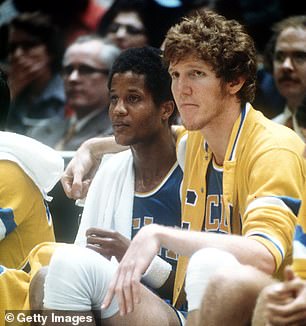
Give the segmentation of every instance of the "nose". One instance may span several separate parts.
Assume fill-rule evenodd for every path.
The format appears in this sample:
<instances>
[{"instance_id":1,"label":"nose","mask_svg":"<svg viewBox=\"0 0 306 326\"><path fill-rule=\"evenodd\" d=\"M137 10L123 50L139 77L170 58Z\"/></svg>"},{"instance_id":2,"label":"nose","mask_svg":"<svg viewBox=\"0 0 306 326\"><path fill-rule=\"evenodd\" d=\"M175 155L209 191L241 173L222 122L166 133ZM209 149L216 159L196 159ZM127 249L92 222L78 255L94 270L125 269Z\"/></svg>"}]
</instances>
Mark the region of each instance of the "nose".
<instances>
[{"instance_id":1,"label":"nose","mask_svg":"<svg viewBox=\"0 0 306 326\"><path fill-rule=\"evenodd\" d=\"M124 104L124 101L123 100L119 100L113 108L113 114L118 115L125 115L127 114L127 110Z\"/></svg>"},{"instance_id":2,"label":"nose","mask_svg":"<svg viewBox=\"0 0 306 326\"><path fill-rule=\"evenodd\" d=\"M117 31L116 33L116 37L118 38L122 38L126 37L127 33L126 27L124 26L120 26Z\"/></svg>"},{"instance_id":3,"label":"nose","mask_svg":"<svg viewBox=\"0 0 306 326\"><path fill-rule=\"evenodd\" d=\"M287 56L283 62L282 66L284 67L282 68L291 69L291 71L294 67L292 59L290 56Z\"/></svg>"},{"instance_id":4,"label":"nose","mask_svg":"<svg viewBox=\"0 0 306 326\"><path fill-rule=\"evenodd\" d=\"M79 77L79 73L77 69L74 69L70 74L68 77L68 80L71 81L77 80Z\"/></svg>"},{"instance_id":5,"label":"nose","mask_svg":"<svg viewBox=\"0 0 306 326\"><path fill-rule=\"evenodd\" d=\"M172 88L173 94L176 94L175 98L178 95L191 95L192 93L192 89L187 79L182 76L180 76L172 82Z\"/></svg>"},{"instance_id":6,"label":"nose","mask_svg":"<svg viewBox=\"0 0 306 326\"><path fill-rule=\"evenodd\" d=\"M12 57L16 57L16 58L24 55L24 52L21 46L17 46L10 54Z\"/></svg>"}]
</instances>

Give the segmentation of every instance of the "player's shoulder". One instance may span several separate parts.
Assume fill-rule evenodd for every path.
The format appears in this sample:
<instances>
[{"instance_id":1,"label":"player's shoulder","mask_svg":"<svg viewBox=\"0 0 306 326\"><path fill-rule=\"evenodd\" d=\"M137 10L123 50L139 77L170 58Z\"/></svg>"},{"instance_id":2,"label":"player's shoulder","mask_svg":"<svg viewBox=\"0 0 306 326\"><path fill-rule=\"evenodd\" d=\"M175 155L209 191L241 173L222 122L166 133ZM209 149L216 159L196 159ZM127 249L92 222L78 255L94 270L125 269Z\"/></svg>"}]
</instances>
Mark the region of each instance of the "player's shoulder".
<instances>
[{"instance_id":1,"label":"player's shoulder","mask_svg":"<svg viewBox=\"0 0 306 326\"><path fill-rule=\"evenodd\" d=\"M4 180L8 181L12 181L17 180L20 182L25 179L28 179L27 175L24 171L20 165L13 161L9 160L0 160L0 176L3 183Z\"/></svg>"},{"instance_id":2,"label":"player's shoulder","mask_svg":"<svg viewBox=\"0 0 306 326\"><path fill-rule=\"evenodd\" d=\"M255 111L257 115L257 119L253 121L254 123L248 136L248 142L255 142L259 145L261 143L263 147L267 147L283 149L290 149L294 151L298 150L301 155L300 150L304 148L304 143L297 133L291 129L285 126L275 122L265 117L260 113Z\"/></svg>"}]
</instances>

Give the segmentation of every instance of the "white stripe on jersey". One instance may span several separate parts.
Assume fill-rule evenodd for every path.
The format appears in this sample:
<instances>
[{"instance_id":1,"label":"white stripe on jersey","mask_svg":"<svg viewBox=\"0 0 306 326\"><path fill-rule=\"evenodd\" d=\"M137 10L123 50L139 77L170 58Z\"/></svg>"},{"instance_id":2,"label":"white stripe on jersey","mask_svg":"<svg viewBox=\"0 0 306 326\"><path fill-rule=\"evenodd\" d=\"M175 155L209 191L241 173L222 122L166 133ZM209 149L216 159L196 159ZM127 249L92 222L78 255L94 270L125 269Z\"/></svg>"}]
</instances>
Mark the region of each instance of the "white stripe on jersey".
<instances>
[{"instance_id":1,"label":"white stripe on jersey","mask_svg":"<svg viewBox=\"0 0 306 326\"><path fill-rule=\"evenodd\" d=\"M188 133L186 133L180 140L180 141L177 147L177 160L182 170L184 171L185 159L186 150L188 135Z\"/></svg>"},{"instance_id":2,"label":"white stripe on jersey","mask_svg":"<svg viewBox=\"0 0 306 326\"><path fill-rule=\"evenodd\" d=\"M245 212L245 214L247 214L252 210L258 208L274 206L280 207L288 211L291 211L291 209L286 205L282 199L276 197L270 196L266 196L268 197L263 197L257 198L250 203L247 208Z\"/></svg>"},{"instance_id":3,"label":"white stripe on jersey","mask_svg":"<svg viewBox=\"0 0 306 326\"><path fill-rule=\"evenodd\" d=\"M6 231L7 231L5 226L2 220L0 218L0 241L4 239L6 235Z\"/></svg>"},{"instance_id":4,"label":"white stripe on jersey","mask_svg":"<svg viewBox=\"0 0 306 326\"><path fill-rule=\"evenodd\" d=\"M231 161L235 160L236 152L237 147L239 142L240 136L242 132L247 116L248 112L250 111L251 105L250 103L246 103L245 108L245 113L243 119L243 121L240 121L241 125L239 126L239 130L237 132L235 141L233 145L234 146L231 151L230 159Z\"/></svg>"}]
</instances>

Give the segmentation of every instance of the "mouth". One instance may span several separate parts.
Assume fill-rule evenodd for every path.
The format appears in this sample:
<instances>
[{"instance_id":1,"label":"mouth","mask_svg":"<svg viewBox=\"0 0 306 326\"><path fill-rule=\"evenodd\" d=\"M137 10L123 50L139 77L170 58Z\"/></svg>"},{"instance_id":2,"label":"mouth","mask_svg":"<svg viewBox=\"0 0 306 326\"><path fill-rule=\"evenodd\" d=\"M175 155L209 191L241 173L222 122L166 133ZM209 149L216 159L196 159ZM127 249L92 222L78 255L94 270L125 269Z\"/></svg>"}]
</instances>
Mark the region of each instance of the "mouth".
<instances>
[{"instance_id":1,"label":"mouth","mask_svg":"<svg viewBox=\"0 0 306 326\"><path fill-rule=\"evenodd\" d=\"M292 78L284 77L279 79L279 83L284 84L295 84L299 82L298 80Z\"/></svg>"},{"instance_id":2,"label":"mouth","mask_svg":"<svg viewBox=\"0 0 306 326\"><path fill-rule=\"evenodd\" d=\"M83 90L72 89L68 89L66 93L68 94L66 95L72 97L76 97L84 92L81 91Z\"/></svg>"},{"instance_id":3,"label":"mouth","mask_svg":"<svg viewBox=\"0 0 306 326\"><path fill-rule=\"evenodd\" d=\"M178 105L179 108L186 109L193 109L198 107L199 106L193 103L182 103Z\"/></svg>"},{"instance_id":4,"label":"mouth","mask_svg":"<svg viewBox=\"0 0 306 326\"><path fill-rule=\"evenodd\" d=\"M112 123L113 129L118 130L123 129L129 127L129 125L125 123L121 122L114 122Z\"/></svg>"}]
</instances>

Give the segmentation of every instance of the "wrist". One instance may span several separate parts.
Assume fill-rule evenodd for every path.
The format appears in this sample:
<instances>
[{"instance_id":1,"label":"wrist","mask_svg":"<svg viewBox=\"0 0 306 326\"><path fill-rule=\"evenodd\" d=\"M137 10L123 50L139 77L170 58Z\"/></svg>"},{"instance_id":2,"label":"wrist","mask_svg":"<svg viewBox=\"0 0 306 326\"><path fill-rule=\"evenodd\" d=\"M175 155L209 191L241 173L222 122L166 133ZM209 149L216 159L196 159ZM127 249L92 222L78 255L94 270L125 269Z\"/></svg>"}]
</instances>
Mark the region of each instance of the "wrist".
<instances>
[{"instance_id":1,"label":"wrist","mask_svg":"<svg viewBox=\"0 0 306 326\"><path fill-rule=\"evenodd\" d=\"M172 266L168 262L164 260L160 257L159 256L155 256L151 263L142 277L142 282L147 285L154 289L158 289L162 287L165 283L169 277L170 274L172 270Z\"/></svg>"},{"instance_id":2,"label":"wrist","mask_svg":"<svg viewBox=\"0 0 306 326\"><path fill-rule=\"evenodd\" d=\"M164 230L166 227L156 224L151 224L147 226L147 230L149 234L152 238L158 247L159 247L163 244L162 243L164 232Z\"/></svg>"}]
</instances>

